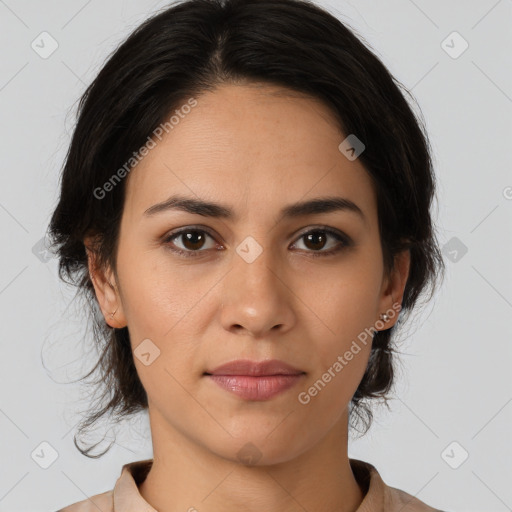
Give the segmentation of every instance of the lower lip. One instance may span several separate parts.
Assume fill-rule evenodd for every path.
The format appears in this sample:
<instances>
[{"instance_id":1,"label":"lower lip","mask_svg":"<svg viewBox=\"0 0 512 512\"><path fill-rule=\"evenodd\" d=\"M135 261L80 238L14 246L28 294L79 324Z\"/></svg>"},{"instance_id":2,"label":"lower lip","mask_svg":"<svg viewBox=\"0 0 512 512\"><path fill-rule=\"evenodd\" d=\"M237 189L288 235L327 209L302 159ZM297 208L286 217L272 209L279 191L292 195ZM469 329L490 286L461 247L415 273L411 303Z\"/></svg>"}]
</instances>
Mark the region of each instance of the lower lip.
<instances>
[{"instance_id":1,"label":"lower lip","mask_svg":"<svg viewBox=\"0 0 512 512\"><path fill-rule=\"evenodd\" d=\"M233 393L246 400L255 400L260 401L267 400L289 389L297 384L305 374L297 374L293 375L277 375L257 376L235 375L205 375L222 388Z\"/></svg>"}]
</instances>

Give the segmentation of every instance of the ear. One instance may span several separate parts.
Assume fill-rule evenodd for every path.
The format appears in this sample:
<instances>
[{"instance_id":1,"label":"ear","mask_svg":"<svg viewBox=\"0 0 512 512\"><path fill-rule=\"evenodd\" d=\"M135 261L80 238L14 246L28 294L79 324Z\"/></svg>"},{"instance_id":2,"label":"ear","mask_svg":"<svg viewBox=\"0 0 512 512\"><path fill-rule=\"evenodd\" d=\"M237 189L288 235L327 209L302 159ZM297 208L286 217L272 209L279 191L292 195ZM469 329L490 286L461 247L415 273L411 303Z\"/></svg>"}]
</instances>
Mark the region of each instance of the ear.
<instances>
[{"instance_id":1,"label":"ear","mask_svg":"<svg viewBox=\"0 0 512 512\"><path fill-rule=\"evenodd\" d=\"M105 269L100 267L98 263L96 250L95 252L93 240L91 237L87 237L84 242L88 259L89 274L95 290L97 300L106 322L110 327L117 328L125 327L127 324L123 309L118 286L114 272L109 268Z\"/></svg>"},{"instance_id":2,"label":"ear","mask_svg":"<svg viewBox=\"0 0 512 512\"><path fill-rule=\"evenodd\" d=\"M386 323L386 330L395 325L398 318L398 314L389 315L389 310L397 312L400 311L402 303L405 288L409 275L411 258L409 248L395 255L394 266L390 273L383 281L380 303L380 314L387 312L390 318Z\"/></svg>"}]
</instances>

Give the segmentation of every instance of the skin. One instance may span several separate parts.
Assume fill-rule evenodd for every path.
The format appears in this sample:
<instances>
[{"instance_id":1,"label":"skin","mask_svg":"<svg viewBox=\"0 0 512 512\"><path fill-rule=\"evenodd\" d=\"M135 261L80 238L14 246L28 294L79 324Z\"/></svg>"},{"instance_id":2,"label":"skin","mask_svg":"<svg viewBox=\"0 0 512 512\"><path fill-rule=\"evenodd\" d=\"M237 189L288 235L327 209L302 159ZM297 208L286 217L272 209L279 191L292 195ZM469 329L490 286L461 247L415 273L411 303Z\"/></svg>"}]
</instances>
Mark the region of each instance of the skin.
<instances>
[{"instance_id":1,"label":"skin","mask_svg":"<svg viewBox=\"0 0 512 512\"><path fill-rule=\"evenodd\" d=\"M286 512L355 511L365 496L351 469L348 457L348 405L364 374L370 352L370 342L305 406L298 401L298 394L309 389L366 328L374 326L382 313L401 302L411 260L408 251L397 256L393 272L385 273L379 235L376 196L369 176L359 160L349 161L337 148L344 137L328 107L319 101L271 85L224 85L197 98L198 103L129 174L117 258L117 271L96 268L93 252L89 252L90 271L102 312L111 327L128 327L133 350L146 338L159 348L161 354L147 367L135 356L136 368L147 394L155 463L139 489L144 499L159 511L196 509L211 512L249 511ZM300 384L267 401L248 401L224 390L203 375L205 371L232 360L239 359L281 359L307 373ZM236 213L236 220L211 218L180 211L167 211L147 218L144 211L176 193L229 205ZM276 222L280 209L290 203L334 195L350 199L360 207L365 219L348 210L310 215ZM179 236L173 239L174 245L187 251L203 251L197 258L176 255L162 239L176 228L199 226L207 231L202 245ZM323 225L348 235L353 243L332 256L312 257L341 243L324 232L325 241L310 241L303 235ZM250 235L264 251L250 264L236 253L237 246ZM250 441L261 455L255 464L242 463L237 454ZM397 315L385 325L391 328Z\"/></svg>"}]
</instances>

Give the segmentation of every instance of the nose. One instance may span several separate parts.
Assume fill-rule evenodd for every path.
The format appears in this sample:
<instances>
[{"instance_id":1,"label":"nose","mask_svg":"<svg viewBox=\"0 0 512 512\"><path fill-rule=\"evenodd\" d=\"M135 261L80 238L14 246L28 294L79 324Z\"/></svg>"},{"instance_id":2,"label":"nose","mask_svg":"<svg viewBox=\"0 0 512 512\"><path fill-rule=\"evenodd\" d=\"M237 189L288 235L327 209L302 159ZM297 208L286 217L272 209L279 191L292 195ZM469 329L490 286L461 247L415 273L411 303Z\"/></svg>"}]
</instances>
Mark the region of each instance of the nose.
<instances>
[{"instance_id":1,"label":"nose","mask_svg":"<svg viewBox=\"0 0 512 512\"><path fill-rule=\"evenodd\" d=\"M296 318L295 310L298 299L294 294L290 276L291 272L284 270L284 266L278 264L272 255L270 250L265 250L251 263L238 255L234 255L231 268L223 280L222 293L221 321L224 329L230 332L243 332L255 338L268 337L274 331L285 332L292 328Z\"/></svg>"}]
</instances>

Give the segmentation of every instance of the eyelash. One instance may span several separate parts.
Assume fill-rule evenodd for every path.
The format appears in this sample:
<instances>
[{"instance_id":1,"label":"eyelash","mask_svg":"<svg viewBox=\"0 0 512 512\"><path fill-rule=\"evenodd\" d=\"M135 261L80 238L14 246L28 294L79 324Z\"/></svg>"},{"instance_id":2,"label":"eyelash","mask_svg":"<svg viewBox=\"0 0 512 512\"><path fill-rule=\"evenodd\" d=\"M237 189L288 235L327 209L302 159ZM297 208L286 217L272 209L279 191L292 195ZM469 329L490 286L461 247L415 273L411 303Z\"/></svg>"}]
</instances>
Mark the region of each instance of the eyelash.
<instances>
[{"instance_id":1,"label":"eyelash","mask_svg":"<svg viewBox=\"0 0 512 512\"><path fill-rule=\"evenodd\" d=\"M311 253L311 257L327 257L338 253L352 244L351 240L345 235L339 232L326 227L321 226L312 229L301 234L297 240L299 240L312 233L326 233L334 238L339 242L342 242L342 245L326 251L319 251L307 250L306 252ZM166 244L171 251L185 257L196 257L200 256L202 252L207 252L204 250L196 250L198 251L185 250L178 248L172 246L170 242L174 239L185 233L193 232L197 232L202 234L206 234L212 238L215 238L209 232L192 226L175 231L164 238L163 243Z\"/></svg>"}]
</instances>

